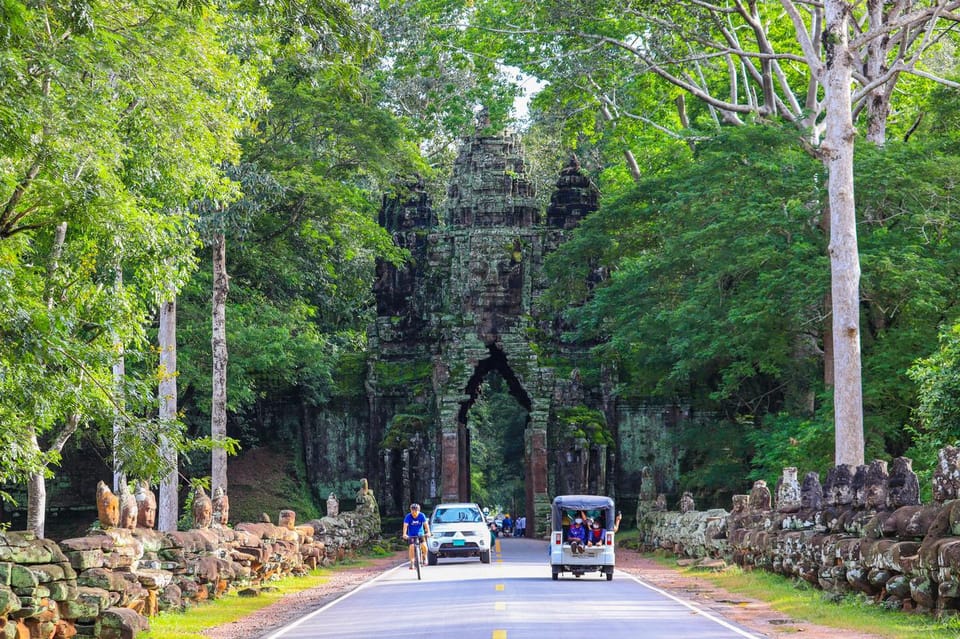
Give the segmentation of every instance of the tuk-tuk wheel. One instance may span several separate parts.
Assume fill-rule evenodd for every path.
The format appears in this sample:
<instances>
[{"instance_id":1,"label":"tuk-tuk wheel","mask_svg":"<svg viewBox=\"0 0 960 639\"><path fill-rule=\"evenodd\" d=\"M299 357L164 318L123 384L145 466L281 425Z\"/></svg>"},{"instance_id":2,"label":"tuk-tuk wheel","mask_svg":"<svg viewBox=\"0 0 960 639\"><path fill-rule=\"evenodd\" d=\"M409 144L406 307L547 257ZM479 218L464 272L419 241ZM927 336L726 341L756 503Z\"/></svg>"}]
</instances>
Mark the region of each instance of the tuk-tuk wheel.
<instances>
[{"instance_id":1,"label":"tuk-tuk wheel","mask_svg":"<svg viewBox=\"0 0 960 639\"><path fill-rule=\"evenodd\" d=\"M613 578L613 571L611 570L606 573L606 577L607 581L611 581Z\"/></svg>"},{"instance_id":2,"label":"tuk-tuk wheel","mask_svg":"<svg viewBox=\"0 0 960 639\"><path fill-rule=\"evenodd\" d=\"M554 581L558 580L559 576L559 571L555 567L552 571L552 578Z\"/></svg>"}]
</instances>

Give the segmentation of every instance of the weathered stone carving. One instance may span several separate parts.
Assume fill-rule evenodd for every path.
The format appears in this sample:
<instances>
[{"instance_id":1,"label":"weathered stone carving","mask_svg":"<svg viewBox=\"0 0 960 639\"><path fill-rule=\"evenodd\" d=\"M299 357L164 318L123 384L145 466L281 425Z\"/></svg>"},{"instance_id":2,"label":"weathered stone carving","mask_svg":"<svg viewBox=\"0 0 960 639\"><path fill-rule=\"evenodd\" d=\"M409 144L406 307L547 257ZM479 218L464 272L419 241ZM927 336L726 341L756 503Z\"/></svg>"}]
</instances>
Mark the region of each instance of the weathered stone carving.
<instances>
[{"instance_id":1,"label":"weathered stone carving","mask_svg":"<svg viewBox=\"0 0 960 639\"><path fill-rule=\"evenodd\" d=\"M290 530L294 530L296 523L296 512L289 509L284 509L279 512L278 521L278 526Z\"/></svg>"},{"instance_id":2,"label":"weathered stone carving","mask_svg":"<svg viewBox=\"0 0 960 639\"><path fill-rule=\"evenodd\" d=\"M645 466L641 469L640 500L652 502L656 500L657 492L655 483L652 472L649 466Z\"/></svg>"},{"instance_id":3,"label":"weathered stone carving","mask_svg":"<svg viewBox=\"0 0 960 639\"><path fill-rule=\"evenodd\" d=\"M336 517L339 513L339 502L335 494L331 492L328 497L326 503L327 517Z\"/></svg>"},{"instance_id":4,"label":"weathered stone carving","mask_svg":"<svg viewBox=\"0 0 960 639\"><path fill-rule=\"evenodd\" d=\"M690 512L695 510L695 503L691 492L688 491L683 493L680 501L679 508L681 513L685 513Z\"/></svg>"},{"instance_id":5,"label":"weathered stone carving","mask_svg":"<svg viewBox=\"0 0 960 639\"><path fill-rule=\"evenodd\" d=\"M785 467L779 480L777 485L776 492L777 496L776 507L777 512L782 513L794 513L800 510L801 504L800 485L797 478L797 468L793 467Z\"/></svg>"},{"instance_id":6,"label":"weathered stone carving","mask_svg":"<svg viewBox=\"0 0 960 639\"><path fill-rule=\"evenodd\" d=\"M99 521L102 528L107 529L117 527L120 518L119 499L103 481L100 481L97 486L96 499Z\"/></svg>"},{"instance_id":7,"label":"weathered stone carving","mask_svg":"<svg viewBox=\"0 0 960 639\"><path fill-rule=\"evenodd\" d=\"M867 465L858 465L855 469L851 483L852 495L851 506L857 510L861 510L865 508L865 489L867 478Z\"/></svg>"},{"instance_id":8,"label":"weathered stone carving","mask_svg":"<svg viewBox=\"0 0 960 639\"><path fill-rule=\"evenodd\" d=\"M932 486L932 492L934 501L940 504L953 499L960 497L960 448L952 446L945 446L938 451L938 461L933 475Z\"/></svg>"},{"instance_id":9,"label":"weathered stone carving","mask_svg":"<svg viewBox=\"0 0 960 639\"><path fill-rule=\"evenodd\" d=\"M209 528L212 522L212 501L206 493L202 486L196 486L193 497L192 512L194 523L194 527L198 529L204 529Z\"/></svg>"},{"instance_id":10,"label":"weathered stone carving","mask_svg":"<svg viewBox=\"0 0 960 639\"><path fill-rule=\"evenodd\" d=\"M657 496L654 507L655 511L667 511L667 502L666 495L660 492Z\"/></svg>"},{"instance_id":11,"label":"weathered stone carving","mask_svg":"<svg viewBox=\"0 0 960 639\"><path fill-rule=\"evenodd\" d=\"M119 500L120 508L119 527L131 530L135 529L137 525L138 515L138 505L135 497L130 491L127 482L121 482Z\"/></svg>"},{"instance_id":12,"label":"weathered stone carving","mask_svg":"<svg viewBox=\"0 0 960 639\"><path fill-rule=\"evenodd\" d=\"M888 474L886 461L880 460L873 460L867 469L866 480L864 488L864 505L867 510L887 510L887 488Z\"/></svg>"},{"instance_id":13,"label":"weathered stone carving","mask_svg":"<svg viewBox=\"0 0 960 639\"><path fill-rule=\"evenodd\" d=\"M224 527L228 526L230 504L228 496L222 487L218 486L214 491L212 502L212 524Z\"/></svg>"},{"instance_id":14,"label":"weathered stone carving","mask_svg":"<svg viewBox=\"0 0 960 639\"><path fill-rule=\"evenodd\" d=\"M765 480L755 480L749 496L749 507L752 512L770 511L771 507L771 494Z\"/></svg>"},{"instance_id":15,"label":"weathered stone carving","mask_svg":"<svg viewBox=\"0 0 960 639\"><path fill-rule=\"evenodd\" d=\"M137 521L137 527L148 529L153 529L155 525L157 506L156 496L150 488L149 483L145 480L139 480L136 485L135 494L138 508Z\"/></svg>"},{"instance_id":16,"label":"weathered stone carving","mask_svg":"<svg viewBox=\"0 0 960 639\"><path fill-rule=\"evenodd\" d=\"M827 506L838 506L842 507L851 506L853 499L853 492L852 487L853 473L849 464L842 464L832 468L828 471L825 483L823 487L824 493L824 501Z\"/></svg>"},{"instance_id":17,"label":"weathered stone carving","mask_svg":"<svg viewBox=\"0 0 960 639\"><path fill-rule=\"evenodd\" d=\"M917 476L912 469L912 459L905 457L898 457L892 460L891 468L887 484L887 508L894 510L903 506L914 506L920 504L919 489L919 482Z\"/></svg>"},{"instance_id":18,"label":"weathered stone carving","mask_svg":"<svg viewBox=\"0 0 960 639\"><path fill-rule=\"evenodd\" d=\"M800 499L801 510L805 511L820 510L823 504L823 490L819 478L819 473L815 472L809 472L805 475L801 490L801 495Z\"/></svg>"}]
</instances>

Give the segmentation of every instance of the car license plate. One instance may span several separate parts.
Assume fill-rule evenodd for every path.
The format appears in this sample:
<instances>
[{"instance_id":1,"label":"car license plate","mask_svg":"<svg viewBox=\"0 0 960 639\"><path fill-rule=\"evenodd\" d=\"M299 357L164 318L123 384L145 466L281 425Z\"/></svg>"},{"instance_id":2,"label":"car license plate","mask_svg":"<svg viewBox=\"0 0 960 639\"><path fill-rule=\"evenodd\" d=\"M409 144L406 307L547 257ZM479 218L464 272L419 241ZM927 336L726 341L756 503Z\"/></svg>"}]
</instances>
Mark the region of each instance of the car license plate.
<instances>
[{"instance_id":1,"label":"car license plate","mask_svg":"<svg viewBox=\"0 0 960 639\"><path fill-rule=\"evenodd\" d=\"M453 540L453 545L456 546L463 546L465 545L465 541L461 539L457 540Z\"/></svg>"}]
</instances>

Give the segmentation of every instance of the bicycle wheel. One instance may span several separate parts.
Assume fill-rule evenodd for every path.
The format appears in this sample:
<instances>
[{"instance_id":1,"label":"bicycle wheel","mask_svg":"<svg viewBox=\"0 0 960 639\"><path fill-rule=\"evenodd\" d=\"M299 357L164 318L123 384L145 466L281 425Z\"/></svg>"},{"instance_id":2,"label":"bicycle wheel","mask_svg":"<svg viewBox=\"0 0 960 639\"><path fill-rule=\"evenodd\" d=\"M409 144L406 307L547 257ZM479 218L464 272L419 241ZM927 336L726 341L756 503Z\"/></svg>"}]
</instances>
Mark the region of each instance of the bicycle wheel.
<instances>
[{"instance_id":1,"label":"bicycle wheel","mask_svg":"<svg viewBox=\"0 0 960 639\"><path fill-rule=\"evenodd\" d=\"M421 579L421 565L420 558L421 550L419 540L417 540L416 545L414 551L414 562L418 581Z\"/></svg>"}]
</instances>

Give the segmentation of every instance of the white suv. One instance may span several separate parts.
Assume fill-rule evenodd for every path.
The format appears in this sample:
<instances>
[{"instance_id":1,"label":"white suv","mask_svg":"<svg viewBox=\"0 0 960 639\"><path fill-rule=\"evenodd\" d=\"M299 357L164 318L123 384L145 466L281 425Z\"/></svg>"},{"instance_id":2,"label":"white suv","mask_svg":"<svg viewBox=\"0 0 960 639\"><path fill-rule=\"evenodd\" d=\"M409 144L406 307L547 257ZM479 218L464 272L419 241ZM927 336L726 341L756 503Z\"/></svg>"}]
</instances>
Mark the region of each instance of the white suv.
<instances>
[{"instance_id":1,"label":"white suv","mask_svg":"<svg viewBox=\"0 0 960 639\"><path fill-rule=\"evenodd\" d=\"M478 556L482 563L490 563L490 549L491 535L482 512L476 503L441 503L434 509L430 519L430 531L433 535L427 538L428 552L428 565L436 565L439 557L455 557Z\"/></svg>"}]
</instances>

